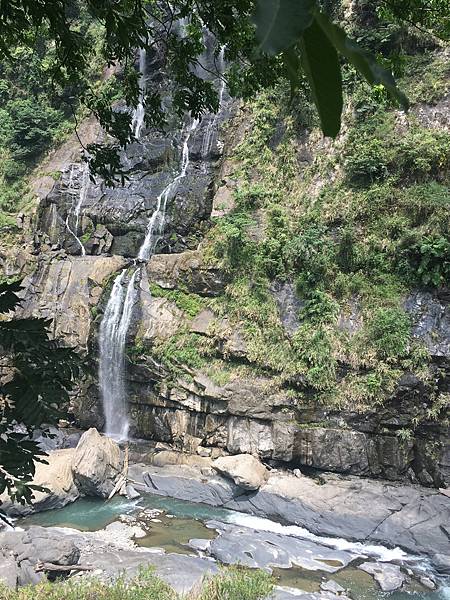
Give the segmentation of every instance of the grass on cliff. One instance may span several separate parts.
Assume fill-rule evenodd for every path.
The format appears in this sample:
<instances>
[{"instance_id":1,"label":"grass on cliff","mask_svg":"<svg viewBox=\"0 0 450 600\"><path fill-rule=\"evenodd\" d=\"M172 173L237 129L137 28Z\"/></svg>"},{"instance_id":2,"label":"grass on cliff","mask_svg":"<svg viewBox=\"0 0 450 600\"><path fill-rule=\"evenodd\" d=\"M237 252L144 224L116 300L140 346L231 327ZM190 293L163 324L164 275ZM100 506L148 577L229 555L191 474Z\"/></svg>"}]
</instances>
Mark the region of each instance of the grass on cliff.
<instances>
[{"instance_id":1,"label":"grass on cliff","mask_svg":"<svg viewBox=\"0 0 450 600\"><path fill-rule=\"evenodd\" d=\"M44 582L35 586L28 586L20 588L16 591L0 586L0 600L7 600L263 600L271 594L274 586L272 577L265 572L234 567L222 570L220 574L205 580L200 591L181 596L174 592L172 588L154 574L152 569L142 570L138 576L127 582L123 577L110 583L91 578L73 579L54 583Z\"/></svg>"},{"instance_id":2,"label":"grass on cliff","mask_svg":"<svg viewBox=\"0 0 450 600\"><path fill-rule=\"evenodd\" d=\"M440 288L450 279L450 211L449 175L450 159L450 133L427 125L418 114L401 115L380 98L374 99L374 91L361 84L353 90L351 110L347 111L345 133L334 143L323 142L305 110L298 114L288 111L280 98L284 90L266 91L248 105L248 134L235 150L237 187L233 211L216 221L206 241L206 253L212 263L227 272L230 284L212 308L244 332L250 364L279 375L285 386L300 381L298 398L311 396L329 406L362 409L379 404L392 395L401 374L408 369L428 379L429 355L411 336L411 321L404 307L404 299L413 288ZM405 57L404 78L414 102L437 103L448 91L448 58L433 56ZM293 283L301 306L298 314L299 328L292 337L282 329L271 289L274 281ZM428 90L418 85L415 70L433 79Z\"/></svg>"}]
</instances>

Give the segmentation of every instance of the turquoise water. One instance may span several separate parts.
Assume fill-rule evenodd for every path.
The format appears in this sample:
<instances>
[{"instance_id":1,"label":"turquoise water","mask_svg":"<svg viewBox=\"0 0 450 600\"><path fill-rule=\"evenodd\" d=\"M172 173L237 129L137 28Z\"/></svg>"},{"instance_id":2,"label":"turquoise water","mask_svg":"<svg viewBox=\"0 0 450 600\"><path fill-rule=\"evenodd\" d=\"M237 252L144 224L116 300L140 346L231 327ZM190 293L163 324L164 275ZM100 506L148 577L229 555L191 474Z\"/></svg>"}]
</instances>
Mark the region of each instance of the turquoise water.
<instances>
[{"instance_id":1,"label":"turquoise water","mask_svg":"<svg viewBox=\"0 0 450 600\"><path fill-rule=\"evenodd\" d=\"M96 498L83 498L61 509L49 510L26 517L20 521L20 526L25 527L31 525L50 526L67 527L77 529L81 531L95 531L103 528L107 525L116 520L120 514L130 514L136 511L136 501L132 502L120 497L117 497L108 502L105 502Z\"/></svg>"},{"instance_id":2,"label":"turquoise water","mask_svg":"<svg viewBox=\"0 0 450 600\"><path fill-rule=\"evenodd\" d=\"M230 510L148 494L135 501L130 501L117 497L108 502L93 498L85 498L63 508L40 513L21 520L20 525L24 527L32 525L69 527L84 531L96 531L117 520L120 514L138 514L144 509L158 509L165 512L157 517L159 522L149 522L148 536L136 541L141 545L149 547L163 547L167 552L193 553L187 545L189 539L195 538L210 539L216 533L205 527L204 522L213 519L225 522L245 521L252 518ZM404 592L382 593L372 577L354 567L350 566L332 575L301 569L297 567L290 569L277 569L274 573L280 585L297 588L308 592L319 591L321 582L325 579L333 579L350 591L350 596L355 600L450 600L450 587L444 587L437 591L429 591L416 582L410 583ZM253 526L258 526L256 521Z\"/></svg>"}]
</instances>

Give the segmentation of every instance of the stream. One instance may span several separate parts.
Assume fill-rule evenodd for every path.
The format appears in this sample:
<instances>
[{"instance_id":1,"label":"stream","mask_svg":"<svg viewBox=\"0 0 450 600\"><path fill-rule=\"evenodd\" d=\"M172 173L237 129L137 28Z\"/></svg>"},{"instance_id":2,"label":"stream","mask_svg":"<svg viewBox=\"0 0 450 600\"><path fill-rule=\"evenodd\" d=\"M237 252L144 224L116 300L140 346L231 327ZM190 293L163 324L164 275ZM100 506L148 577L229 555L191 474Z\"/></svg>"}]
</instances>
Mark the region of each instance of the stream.
<instances>
[{"instance_id":1,"label":"stream","mask_svg":"<svg viewBox=\"0 0 450 600\"><path fill-rule=\"evenodd\" d=\"M387 598L391 600L450 600L449 582L441 580L441 587L435 591L428 590L414 577L409 577L401 591L386 593L381 591L372 577L356 567L365 560L391 561L427 573L426 559L407 555L399 549L388 550L382 546L372 546L335 539L316 536L298 526L285 526L273 521L226 509L148 494L131 501L117 497L107 503L95 498L83 498L63 508L35 514L21 520L20 525L25 528L32 525L68 527L83 531L97 531L116 521L128 522L132 520L144 530L145 536L135 539L136 544L147 547L162 548L167 552L194 555L203 553L189 545L190 540L212 540L217 537L220 526L228 527L239 526L250 534L264 531L321 544L327 553L333 547L338 555L343 549L354 554L356 558L348 565L333 573L327 572L325 567L341 565L339 560L320 559L324 564L324 570L303 568L299 566L288 568L274 568L273 572L278 584L307 592L320 592L320 584L331 579L342 586L354 600L379 600ZM365 558L356 557L356 553L363 554ZM239 539L245 544L245 535Z\"/></svg>"}]
</instances>

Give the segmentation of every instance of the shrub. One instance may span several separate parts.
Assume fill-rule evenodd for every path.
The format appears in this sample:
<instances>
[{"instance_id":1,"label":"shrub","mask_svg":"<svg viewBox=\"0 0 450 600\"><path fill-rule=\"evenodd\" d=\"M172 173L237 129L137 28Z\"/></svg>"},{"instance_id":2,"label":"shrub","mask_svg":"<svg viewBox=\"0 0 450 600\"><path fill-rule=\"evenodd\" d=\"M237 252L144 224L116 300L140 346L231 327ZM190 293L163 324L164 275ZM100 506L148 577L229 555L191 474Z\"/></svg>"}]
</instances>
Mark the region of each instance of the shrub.
<instances>
[{"instance_id":1,"label":"shrub","mask_svg":"<svg viewBox=\"0 0 450 600\"><path fill-rule=\"evenodd\" d=\"M399 259L399 268L406 267L411 278L424 285L437 287L447 284L450 279L450 242L449 238L439 235L432 235L417 239L414 235L408 240L403 242L403 247L399 255L405 260Z\"/></svg>"},{"instance_id":2,"label":"shrub","mask_svg":"<svg viewBox=\"0 0 450 600\"><path fill-rule=\"evenodd\" d=\"M300 312L300 318L313 324L320 324L329 323L335 321L338 315L339 307L338 303L328 294L326 292L319 290L315 290L310 295Z\"/></svg>"},{"instance_id":3,"label":"shrub","mask_svg":"<svg viewBox=\"0 0 450 600\"><path fill-rule=\"evenodd\" d=\"M383 358L398 358L406 355L409 348L411 323L408 315L401 308L380 308L373 313L368 325L367 333L369 340L376 350L378 355Z\"/></svg>"}]
</instances>

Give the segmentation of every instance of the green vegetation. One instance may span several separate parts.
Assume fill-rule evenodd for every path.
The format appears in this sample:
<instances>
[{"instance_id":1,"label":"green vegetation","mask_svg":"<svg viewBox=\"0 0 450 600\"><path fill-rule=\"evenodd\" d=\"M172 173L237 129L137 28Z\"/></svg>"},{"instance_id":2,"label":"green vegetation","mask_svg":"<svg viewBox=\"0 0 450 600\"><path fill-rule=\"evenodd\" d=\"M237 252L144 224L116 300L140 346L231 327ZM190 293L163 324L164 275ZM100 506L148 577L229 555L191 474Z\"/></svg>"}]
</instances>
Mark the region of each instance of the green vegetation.
<instances>
[{"instance_id":1,"label":"green vegetation","mask_svg":"<svg viewBox=\"0 0 450 600\"><path fill-rule=\"evenodd\" d=\"M14 501L22 503L29 502L33 499L33 491L44 489L31 483L36 467L35 462L44 462L46 454L33 439L33 433L36 428L40 428L45 436L48 432L48 425L56 424L63 415L62 409L69 401L69 392L73 387L75 378L79 376L81 361L72 349L61 347L56 340L50 339L48 328L50 322L44 319L30 318L11 318L12 312L21 304L18 295L22 288L19 282L2 282L0 286L0 335L2 350L4 354L3 363L5 367L10 369L10 376L2 379L0 386L0 454L1 458L0 481L0 494L6 493ZM13 422L19 422L23 429L20 433L10 427ZM0 502L0 519L2 514Z\"/></svg>"},{"instance_id":2,"label":"green vegetation","mask_svg":"<svg viewBox=\"0 0 450 600\"><path fill-rule=\"evenodd\" d=\"M409 290L419 286L440 287L449 280L450 180L450 135L441 129L426 126L413 114L404 117L381 102L373 102L374 91L351 81L353 104L346 116L346 135L332 146L314 146L314 158L300 167L297 154L309 152L302 139L313 145L319 139L306 107L300 114L286 109L281 101L283 89L266 90L250 103L251 125L243 142L235 149L236 178L239 182L233 211L217 222L208 235L207 252L210 261L226 270L231 280L224 295L214 301L214 311L225 316L244 332L248 359L253 368L267 370L285 386L295 385L298 397L313 398L331 406L363 410L381 402L392 393L401 374L408 369L428 379L428 353L411 338L411 321L402 304ZM435 103L448 91L448 60L431 54L404 58L404 80L416 101ZM298 315L300 324L294 336L287 336L280 323L271 288L273 280L293 282L302 305ZM425 90L409 71L410 65L418 65L419 71L434 79L427 98ZM312 129L308 138L304 128Z\"/></svg>"},{"instance_id":3,"label":"green vegetation","mask_svg":"<svg viewBox=\"0 0 450 600\"><path fill-rule=\"evenodd\" d=\"M326 135L335 136L339 132L343 103L343 83L348 84L348 70L372 84L379 101L389 96L402 107L408 106L408 99L399 89L391 72L397 61L389 59L389 52L401 45L410 22L445 39L450 38L447 1L412 0L400 11L397 0L378 0L371 9L384 17L383 27L378 28L370 21L356 28L349 24L340 4L316 1L275 3L270 0L173 0L168 11L164 4L148 0L137 2L118 0L111 4L96 0L71 0L37 3L33 0L15 0L0 23L0 61L14 72L30 68L23 89L34 93L33 86L42 85L42 96L32 98L13 93L12 104L0 119L7 125L9 116L17 114L22 125L29 123L30 146L25 149L29 159L35 158L57 135L68 115L67 106L75 109L79 106L96 117L107 134L116 139L114 144L91 143L86 150L92 172L101 175L108 184L113 184L119 175L123 182L125 174L117 150L133 141L132 111L115 111L114 106L118 99L132 109L138 105L140 93L138 73L134 67L137 48L152 52L156 44L165 54L165 60L172 79L173 91L153 85L144 98L147 124L159 127L175 117L182 117L187 111L197 118L206 111L217 110L218 98L214 86L196 73L195 67L206 47L201 31L205 26L216 36L216 53L222 46L226 47L226 58L230 64L228 79L231 93L248 98L263 88L270 88L279 81L289 81L296 102L300 107L306 89L318 114L322 130ZM113 65L121 65L121 69L111 69L106 80L96 85L91 73ZM185 36L177 36L177 23L189 15L189 23ZM13 79L0 79L0 94L7 92ZM164 108L169 92L171 96L172 115L167 115ZM359 0L356 12L367 13L365 0ZM9 133L12 144L23 145L14 132ZM46 94L49 87L55 89L50 99ZM343 71L341 58L350 66ZM355 35L349 39L345 30Z\"/></svg>"},{"instance_id":4,"label":"green vegetation","mask_svg":"<svg viewBox=\"0 0 450 600\"><path fill-rule=\"evenodd\" d=\"M9 48L9 54L0 64L0 97L1 101L0 120L0 228L11 227L15 222L14 215L28 203L31 196L28 184L28 179L33 169L45 153L65 139L73 129L73 117L77 112L79 117L84 116L79 107L79 98L88 87L88 78L94 87L101 68L98 57L101 38L98 28L86 21L84 13L75 11L71 17L78 30L90 43L94 56L85 77L75 82L59 82L53 77L56 61L56 50L45 27L40 27L25 40ZM50 175L59 177L59 172Z\"/></svg>"},{"instance_id":5,"label":"green vegetation","mask_svg":"<svg viewBox=\"0 0 450 600\"><path fill-rule=\"evenodd\" d=\"M201 590L182 597L177 594L164 582L154 575L153 569L142 570L138 576L128 581L124 578L120 578L113 582L108 583L91 577L76 580L60 581L54 583L44 582L34 586L23 587L15 591L0 585L0 592L2 600L183 600L239 600L261 600L269 595L273 589L273 578L265 572L232 567L221 571L218 575L208 578L204 583Z\"/></svg>"},{"instance_id":6,"label":"green vegetation","mask_svg":"<svg viewBox=\"0 0 450 600\"><path fill-rule=\"evenodd\" d=\"M153 283L150 283L150 292L153 297L161 297L166 298L172 302L189 317L193 318L201 311L205 303L203 299L196 294L186 292L180 289L170 290L165 289Z\"/></svg>"}]
</instances>

